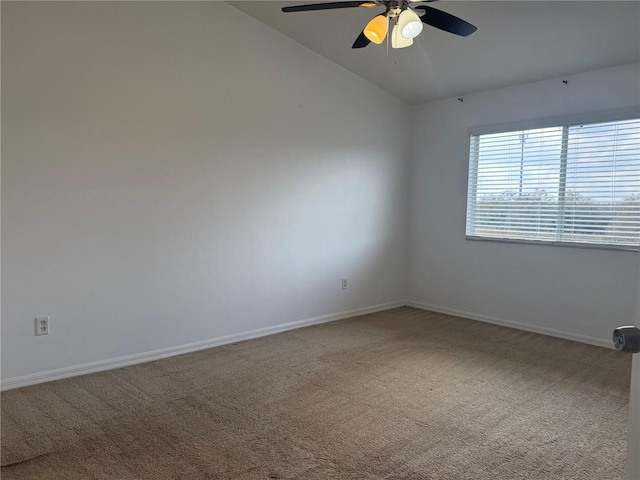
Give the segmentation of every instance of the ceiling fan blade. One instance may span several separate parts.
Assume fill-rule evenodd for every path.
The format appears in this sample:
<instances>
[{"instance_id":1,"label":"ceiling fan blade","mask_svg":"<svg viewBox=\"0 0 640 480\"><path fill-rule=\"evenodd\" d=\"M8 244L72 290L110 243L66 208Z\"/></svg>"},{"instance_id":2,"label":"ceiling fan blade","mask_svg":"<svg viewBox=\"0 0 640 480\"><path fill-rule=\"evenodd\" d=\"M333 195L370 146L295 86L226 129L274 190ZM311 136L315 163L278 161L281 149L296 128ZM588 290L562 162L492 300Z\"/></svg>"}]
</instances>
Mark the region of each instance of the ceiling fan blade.
<instances>
[{"instance_id":1,"label":"ceiling fan blade","mask_svg":"<svg viewBox=\"0 0 640 480\"><path fill-rule=\"evenodd\" d=\"M351 48L355 49L362 48L366 47L371 42L365 35L362 31L355 41Z\"/></svg>"},{"instance_id":2,"label":"ceiling fan blade","mask_svg":"<svg viewBox=\"0 0 640 480\"><path fill-rule=\"evenodd\" d=\"M343 1L322 3L290 6L282 8L282 12L292 12L309 11L324 10L356 7L363 6L377 6L376 2L372 1L361 0L359 1Z\"/></svg>"},{"instance_id":3,"label":"ceiling fan blade","mask_svg":"<svg viewBox=\"0 0 640 480\"><path fill-rule=\"evenodd\" d=\"M443 11L424 5L420 5L411 8L424 10L425 14L421 16L422 22L439 29L461 36L465 37L473 33L477 30L477 27L461 19Z\"/></svg>"}]
</instances>

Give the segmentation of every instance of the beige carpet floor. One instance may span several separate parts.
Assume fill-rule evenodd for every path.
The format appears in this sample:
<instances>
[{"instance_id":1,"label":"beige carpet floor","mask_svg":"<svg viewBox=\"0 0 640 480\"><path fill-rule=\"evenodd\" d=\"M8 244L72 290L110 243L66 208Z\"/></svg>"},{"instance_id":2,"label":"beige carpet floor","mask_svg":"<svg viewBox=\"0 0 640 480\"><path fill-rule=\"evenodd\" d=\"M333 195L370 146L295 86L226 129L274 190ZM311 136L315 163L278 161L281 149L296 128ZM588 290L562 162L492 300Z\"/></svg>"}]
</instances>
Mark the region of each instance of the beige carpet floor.
<instances>
[{"instance_id":1,"label":"beige carpet floor","mask_svg":"<svg viewBox=\"0 0 640 480\"><path fill-rule=\"evenodd\" d=\"M614 479L623 477L631 356L615 351L410 308L401 308L229 345L140 365L4 392L1 399L2 480L111 479L195 480L214 479L506 479Z\"/></svg>"}]
</instances>

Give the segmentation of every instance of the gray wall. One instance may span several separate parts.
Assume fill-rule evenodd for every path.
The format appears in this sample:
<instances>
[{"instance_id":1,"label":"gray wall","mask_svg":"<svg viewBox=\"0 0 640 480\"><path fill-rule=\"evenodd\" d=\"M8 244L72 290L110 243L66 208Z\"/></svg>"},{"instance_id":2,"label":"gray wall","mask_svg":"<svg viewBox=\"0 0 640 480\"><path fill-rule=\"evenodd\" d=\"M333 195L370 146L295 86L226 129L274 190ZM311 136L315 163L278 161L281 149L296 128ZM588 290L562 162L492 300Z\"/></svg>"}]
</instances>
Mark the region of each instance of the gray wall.
<instances>
[{"instance_id":1,"label":"gray wall","mask_svg":"<svg viewBox=\"0 0 640 480\"><path fill-rule=\"evenodd\" d=\"M2 371L3 385L17 385L147 359L162 354L233 339L248 332L266 333L287 322L312 321L404 300L405 274L409 106L222 2L2 2ZM34 337L33 316L51 315L51 335ZM341 290L342 277L348 277L349 289Z\"/></svg>"},{"instance_id":2,"label":"gray wall","mask_svg":"<svg viewBox=\"0 0 640 480\"><path fill-rule=\"evenodd\" d=\"M638 283L638 253L630 252L472 241L465 241L465 225L468 158L468 128L489 125L640 106L640 67L635 64L616 68L591 72L566 78L566 85L559 79L465 96L462 103L455 98L421 105L414 110L414 145L411 169L409 236L408 298L417 306L609 346L611 334L615 326L634 322Z\"/></svg>"}]
</instances>

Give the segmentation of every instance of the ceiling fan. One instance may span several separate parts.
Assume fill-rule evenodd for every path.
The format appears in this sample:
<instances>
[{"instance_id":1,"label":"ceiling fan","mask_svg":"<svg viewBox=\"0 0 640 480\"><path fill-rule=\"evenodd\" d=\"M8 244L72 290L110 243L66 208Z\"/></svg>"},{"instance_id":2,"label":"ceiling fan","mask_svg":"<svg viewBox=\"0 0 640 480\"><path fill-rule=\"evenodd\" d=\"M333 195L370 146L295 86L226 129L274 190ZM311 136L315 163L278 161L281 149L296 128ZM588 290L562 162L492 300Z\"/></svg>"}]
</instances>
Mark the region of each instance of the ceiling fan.
<instances>
[{"instance_id":1,"label":"ceiling fan","mask_svg":"<svg viewBox=\"0 0 640 480\"><path fill-rule=\"evenodd\" d=\"M371 42L381 44L387 35L390 21L394 22L390 38L392 48L404 48L413 44L413 39L421 33L424 24L461 36L465 37L476 31L477 27L457 17L443 11L427 6L420 3L430 3L437 0L362 0L358 1L341 1L283 7L282 12L296 12L363 7L367 8L384 7L385 12L373 18L359 35L352 46L354 49L366 47Z\"/></svg>"}]
</instances>

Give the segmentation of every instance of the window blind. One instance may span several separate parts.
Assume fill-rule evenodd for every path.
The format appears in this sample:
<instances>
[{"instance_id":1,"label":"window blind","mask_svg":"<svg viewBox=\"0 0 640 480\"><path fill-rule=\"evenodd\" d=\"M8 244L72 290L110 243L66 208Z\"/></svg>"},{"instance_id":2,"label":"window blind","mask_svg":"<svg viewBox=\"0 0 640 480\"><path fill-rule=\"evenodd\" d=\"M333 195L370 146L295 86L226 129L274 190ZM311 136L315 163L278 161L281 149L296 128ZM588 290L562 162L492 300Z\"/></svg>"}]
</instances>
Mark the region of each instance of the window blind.
<instances>
[{"instance_id":1,"label":"window blind","mask_svg":"<svg viewBox=\"0 0 640 480\"><path fill-rule=\"evenodd\" d=\"M640 243L640 119L610 122L556 126L470 136L469 181L468 188L466 234L471 238L505 239L628 247L638 247Z\"/></svg>"}]
</instances>

